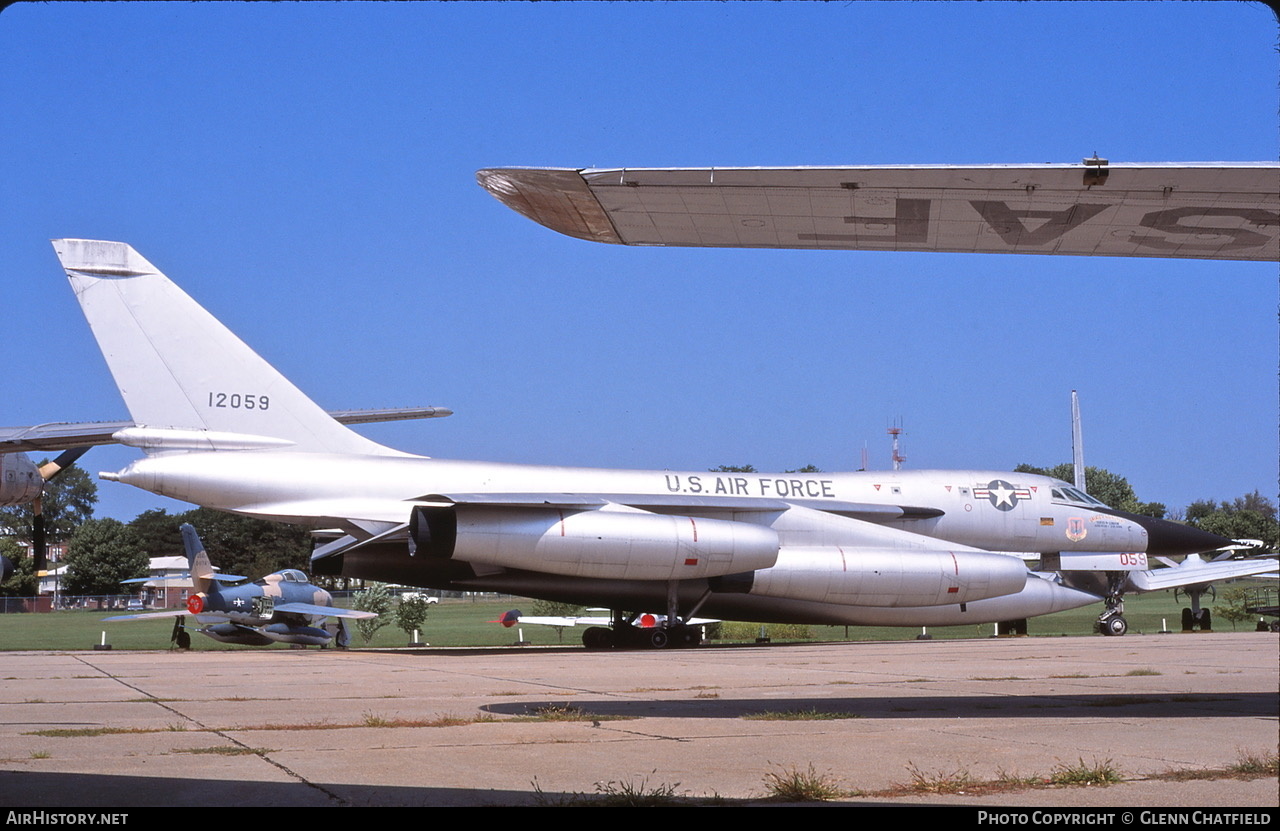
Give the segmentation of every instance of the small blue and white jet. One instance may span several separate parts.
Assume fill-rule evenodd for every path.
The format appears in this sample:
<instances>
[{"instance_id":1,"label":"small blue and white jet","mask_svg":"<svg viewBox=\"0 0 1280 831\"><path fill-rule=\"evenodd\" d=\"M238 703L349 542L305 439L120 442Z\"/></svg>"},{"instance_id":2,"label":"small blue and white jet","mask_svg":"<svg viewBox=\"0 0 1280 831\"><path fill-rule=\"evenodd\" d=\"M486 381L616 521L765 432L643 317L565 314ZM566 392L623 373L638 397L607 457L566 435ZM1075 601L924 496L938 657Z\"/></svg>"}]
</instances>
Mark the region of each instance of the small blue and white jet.
<instances>
[{"instance_id":1,"label":"small blue and white jet","mask_svg":"<svg viewBox=\"0 0 1280 831\"><path fill-rule=\"evenodd\" d=\"M1161 574L1160 587L1227 579L1275 569L1275 560L1223 560L1186 567L1169 558L1220 549L1232 541L1185 525L1116 511L1057 478L1001 471L879 471L840 473L727 473L613 470L441 460L397 451L369 440L333 419L128 244L66 238L53 244L136 425L114 433L118 441L143 450L144 457L102 478L215 509L338 531L313 553L312 572L450 590L494 591L591 606L665 610L663 646L685 643L689 619L700 614L739 621L918 626L1013 621L1103 602L1103 632L1124 634L1123 597ZM1041 570L1029 571L1023 558L1041 561Z\"/></svg>"},{"instance_id":2,"label":"small blue and white jet","mask_svg":"<svg viewBox=\"0 0 1280 831\"><path fill-rule=\"evenodd\" d=\"M327 617L346 619L366 619L377 617L376 613L333 607L330 592L312 584L304 573L296 569L285 569L243 585L220 587L219 581L246 579L216 573L193 526L184 523L180 528L188 558L193 589L185 609L104 618L109 622L194 616L202 626L196 631L223 643L258 646L279 643L307 645L327 645L334 636L318 625ZM339 645L345 645L344 638L339 636Z\"/></svg>"}]
</instances>

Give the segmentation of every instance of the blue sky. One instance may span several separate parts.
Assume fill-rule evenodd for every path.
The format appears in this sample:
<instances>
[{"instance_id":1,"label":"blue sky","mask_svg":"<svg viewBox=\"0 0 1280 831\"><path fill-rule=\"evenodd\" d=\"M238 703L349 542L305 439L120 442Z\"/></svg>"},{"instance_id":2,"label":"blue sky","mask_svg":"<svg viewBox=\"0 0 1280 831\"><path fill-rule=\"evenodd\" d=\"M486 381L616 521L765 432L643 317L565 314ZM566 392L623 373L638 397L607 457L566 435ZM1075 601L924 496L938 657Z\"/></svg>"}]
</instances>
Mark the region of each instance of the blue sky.
<instances>
[{"instance_id":1,"label":"blue sky","mask_svg":"<svg viewBox=\"0 0 1280 831\"><path fill-rule=\"evenodd\" d=\"M128 417L47 241L66 236L129 241L326 408L438 404L456 409L450 419L361 428L375 440L431 456L610 467L700 469L721 464L856 469L865 442L874 468L890 466L886 426L901 418L908 468L999 468L1069 461L1069 390L1081 390L1087 462L1128 476L1141 498L1181 507L1195 499L1277 491L1277 265L1268 263L871 252L668 250L596 245L556 235L507 210L474 184L474 170L495 165L624 166L1075 162L1095 152L1114 161L1271 161L1277 159L1277 25L1262 3L788 3L17 4L0 13L0 243L6 352L0 424ZM150 507L185 507L119 484L102 483L99 513L127 519ZM82 462L92 471L121 468L135 450L96 449Z\"/></svg>"}]
</instances>

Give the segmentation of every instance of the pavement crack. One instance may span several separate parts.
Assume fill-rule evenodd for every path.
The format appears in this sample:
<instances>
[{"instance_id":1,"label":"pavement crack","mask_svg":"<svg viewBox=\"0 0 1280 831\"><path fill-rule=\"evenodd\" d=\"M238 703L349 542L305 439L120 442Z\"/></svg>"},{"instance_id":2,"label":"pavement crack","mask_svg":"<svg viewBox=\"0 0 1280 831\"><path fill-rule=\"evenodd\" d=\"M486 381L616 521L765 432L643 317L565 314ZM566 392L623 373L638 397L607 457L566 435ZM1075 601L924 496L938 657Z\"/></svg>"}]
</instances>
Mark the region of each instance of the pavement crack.
<instances>
[{"instance_id":1,"label":"pavement crack","mask_svg":"<svg viewBox=\"0 0 1280 831\"><path fill-rule=\"evenodd\" d=\"M611 733L622 734L647 739L670 741L681 743L695 741L696 739L678 737L658 734L654 734L636 730L609 727L604 729Z\"/></svg>"},{"instance_id":2,"label":"pavement crack","mask_svg":"<svg viewBox=\"0 0 1280 831\"><path fill-rule=\"evenodd\" d=\"M350 803L337 794L321 785L310 781L287 766L271 758L265 753L243 742L224 731L205 725L197 719L181 711L142 688L125 680L77 655L72 655L76 660L137 693L152 703L193 725L201 732L205 732L217 736L235 746L253 754L294 780L323 794L340 805L347 807Z\"/></svg>"}]
</instances>

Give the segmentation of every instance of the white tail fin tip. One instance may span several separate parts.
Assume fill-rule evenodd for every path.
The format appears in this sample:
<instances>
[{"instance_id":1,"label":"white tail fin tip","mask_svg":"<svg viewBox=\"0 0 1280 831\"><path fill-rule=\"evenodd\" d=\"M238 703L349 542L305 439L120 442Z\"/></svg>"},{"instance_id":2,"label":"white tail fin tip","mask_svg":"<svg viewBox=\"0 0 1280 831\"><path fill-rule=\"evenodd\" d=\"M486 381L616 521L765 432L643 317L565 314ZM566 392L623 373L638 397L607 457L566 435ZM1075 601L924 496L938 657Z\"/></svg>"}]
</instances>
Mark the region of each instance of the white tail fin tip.
<instances>
[{"instance_id":1,"label":"white tail fin tip","mask_svg":"<svg viewBox=\"0 0 1280 831\"><path fill-rule=\"evenodd\" d=\"M88 322L140 434L130 434L148 454L200 449L225 450L271 447L301 451L399 455L355 433L332 418L127 243L63 238L52 242Z\"/></svg>"},{"instance_id":2,"label":"white tail fin tip","mask_svg":"<svg viewBox=\"0 0 1280 831\"><path fill-rule=\"evenodd\" d=\"M106 278L115 277L133 277L157 273L157 269L128 244L120 242L74 239L52 240L53 247L65 269Z\"/></svg>"}]
</instances>

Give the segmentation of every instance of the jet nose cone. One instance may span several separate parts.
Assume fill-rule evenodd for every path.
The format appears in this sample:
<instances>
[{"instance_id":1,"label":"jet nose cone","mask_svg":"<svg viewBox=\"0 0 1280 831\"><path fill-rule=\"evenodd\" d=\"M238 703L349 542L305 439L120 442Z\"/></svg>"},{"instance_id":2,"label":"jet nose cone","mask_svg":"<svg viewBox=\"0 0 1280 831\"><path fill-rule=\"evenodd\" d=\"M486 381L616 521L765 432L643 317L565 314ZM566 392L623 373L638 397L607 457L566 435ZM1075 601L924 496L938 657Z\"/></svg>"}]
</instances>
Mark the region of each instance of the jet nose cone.
<instances>
[{"instance_id":1,"label":"jet nose cone","mask_svg":"<svg viewBox=\"0 0 1280 831\"><path fill-rule=\"evenodd\" d=\"M1146 530L1148 535L1147 553L1155 555L1179 555L1197 553L1214 550L1232 544L1232 540L1191 526L1152 517L1130 514L1124 514L1125 518L1134 522Z\"/></svg>"}]
</instances>

